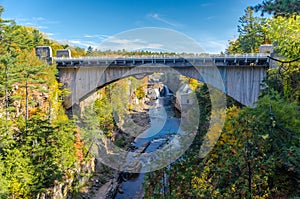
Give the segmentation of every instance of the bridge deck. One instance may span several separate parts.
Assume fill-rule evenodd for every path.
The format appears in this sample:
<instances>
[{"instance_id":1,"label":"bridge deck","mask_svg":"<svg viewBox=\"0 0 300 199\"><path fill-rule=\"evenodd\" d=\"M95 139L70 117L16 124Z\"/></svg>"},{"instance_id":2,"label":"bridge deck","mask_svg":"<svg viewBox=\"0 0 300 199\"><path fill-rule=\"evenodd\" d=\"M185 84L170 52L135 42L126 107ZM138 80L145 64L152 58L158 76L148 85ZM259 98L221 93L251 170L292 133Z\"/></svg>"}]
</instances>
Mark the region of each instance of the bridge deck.
<instances>
[{"instance_id":1,"label":"bridge deck","mask_svg":"<svg viewBox=\"0 0 300 199\"><path fill-rule=\"evenodd\" d=\"M113 66L124 66L133 67L146 64L161 65L165 65L175 67L181 67L210 65L223 66L268 66L269 62L268 54L246 54L242 55L233 55L215 56L199 57L201 56L193 57L159 57L155 56L151 57L89 57L71 58L67 58L55 57L54 60L58 67L70 67L93 66L98 66L102 67Z\"/></svg>"}]
</instances>

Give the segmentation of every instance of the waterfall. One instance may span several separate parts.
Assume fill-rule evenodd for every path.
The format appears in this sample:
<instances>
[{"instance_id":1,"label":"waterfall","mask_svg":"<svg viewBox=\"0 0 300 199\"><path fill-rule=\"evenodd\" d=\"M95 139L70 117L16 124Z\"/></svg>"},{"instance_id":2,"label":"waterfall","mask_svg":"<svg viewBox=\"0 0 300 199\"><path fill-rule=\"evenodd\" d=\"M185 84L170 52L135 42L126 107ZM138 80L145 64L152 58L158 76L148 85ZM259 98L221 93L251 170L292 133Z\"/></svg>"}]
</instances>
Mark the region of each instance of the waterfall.
<instances>
[{"instance_id":1,"label":"waterfall","mask_svg":"<svg viewBox=\"0 0 300 199\"><path fill-rule=\"evenodd\" d=\"M164 85L163 87L164 88L160 90L160 97L165 97L172 96L173 95L172 91L171 93L168 87L169 86Z\"/></svg>"},{"instance_id":2,"label":"waterfall","mask_svg":"<svg viewBox=\"0 0 300 199\"><path fill-rule=\"evenodd\" d=\"M165 96L169 96L170 94L169 88L165 85L164 84Z\"/></svg>"},{"instance_id":3,"label":"waterfall","mask_svg":"<svg viewBox=\"0 0 300 199\"><path fill-rule=\"evenodd\" d=\"M154 89L156 96L157 99L160 95L160 91L156 88Z\"/></svg>"}]
</instances>

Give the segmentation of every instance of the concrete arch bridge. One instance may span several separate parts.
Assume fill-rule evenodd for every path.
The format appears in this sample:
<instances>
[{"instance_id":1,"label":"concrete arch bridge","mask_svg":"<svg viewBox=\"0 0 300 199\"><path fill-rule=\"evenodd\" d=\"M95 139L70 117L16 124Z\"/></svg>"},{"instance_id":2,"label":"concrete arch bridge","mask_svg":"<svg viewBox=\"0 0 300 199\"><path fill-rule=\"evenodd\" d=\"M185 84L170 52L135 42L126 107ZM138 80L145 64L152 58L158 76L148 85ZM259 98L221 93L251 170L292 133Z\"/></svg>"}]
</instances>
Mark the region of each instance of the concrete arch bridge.
<instances>
[{"instance_id":1,"label":"concrete arch bridge","mask_svg":"<svg viewBox=\"0 0 300 199\"><path fill-rule=\"evenodd\" d=\"M59 71L59 79L65 88L70 88L71 94L65 100L64 104L67 109L83 100L103 86L129 76L135 76L139 78L151 73L174 73L174 71L184 76L193 78L210 85L222 91L244 105L249 106L253 106L258 97L259 93L262 88L261 84L265 77L267 70L271 65L267 54L246 54L242 55L234 55L230 56L226 55L213 56L181 57L121 57L117 58L103 57L84 57L80 58L62 57L52 58L56 64Z\"/></svg>"}]
</instances>

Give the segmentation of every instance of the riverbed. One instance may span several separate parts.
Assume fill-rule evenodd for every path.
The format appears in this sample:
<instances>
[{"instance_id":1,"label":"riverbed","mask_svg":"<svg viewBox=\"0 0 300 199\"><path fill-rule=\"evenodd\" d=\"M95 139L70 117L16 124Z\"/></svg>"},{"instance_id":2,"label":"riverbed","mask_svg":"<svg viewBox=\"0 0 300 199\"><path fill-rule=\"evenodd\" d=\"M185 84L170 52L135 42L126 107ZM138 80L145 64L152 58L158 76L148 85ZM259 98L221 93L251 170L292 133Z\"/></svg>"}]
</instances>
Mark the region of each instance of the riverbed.
<instances>
[{"instance_id":1,"label":"riverbed","mask_svg":"<svg viewBox=\"0 0 300 199\"><path fill-rule=\"evenodd\" d=\"M175 112L171 97L161 97L154 101L154 106L149 109L150 124L150 128L136 138L132 145L137 148L139 148L148 143L149 143L144 153L150 153L162 147L167 143L171 136L179 132L180 120L179 118L175 117ZM143 197L143 184L145 175L144 173L128 174L121 184L118 192L115 197L117 199L138 199Z\"/></svg>"}]
</instances>

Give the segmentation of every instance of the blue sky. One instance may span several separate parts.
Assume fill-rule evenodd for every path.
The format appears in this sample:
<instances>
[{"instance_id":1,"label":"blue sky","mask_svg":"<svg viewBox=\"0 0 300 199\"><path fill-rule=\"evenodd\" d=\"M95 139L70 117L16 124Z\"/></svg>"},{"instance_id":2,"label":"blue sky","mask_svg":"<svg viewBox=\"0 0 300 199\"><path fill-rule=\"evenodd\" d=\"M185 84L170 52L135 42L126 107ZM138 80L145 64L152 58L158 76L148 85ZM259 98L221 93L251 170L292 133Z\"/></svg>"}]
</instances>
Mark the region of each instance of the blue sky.
<instances>
[{"instance_id":1,"label":"blue sky","mask_svg":"<svg viewBox=\"0 0 300 199\"><path fill-rule=\"evenodd\" d=\"M244 9L250 5L255 5L261 2L261 0L160 0L94 0L96 1L88 0L83 1L71 0L0 0L0 4L6 8L2 18L11 19L15 19L17 23L24 25L37 27L51 38L62 42L87 48L87 46L99 47L102 42L114 35L137 28L152 27L164 28L181 33L195 40L206 52L217 53L225 50L229 40L235 39L238 35L237 30L238 20L244 13ZM141 41L138 39L130 41L130 44Z\"/></svg>"}]
</instances>

